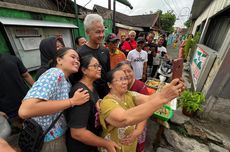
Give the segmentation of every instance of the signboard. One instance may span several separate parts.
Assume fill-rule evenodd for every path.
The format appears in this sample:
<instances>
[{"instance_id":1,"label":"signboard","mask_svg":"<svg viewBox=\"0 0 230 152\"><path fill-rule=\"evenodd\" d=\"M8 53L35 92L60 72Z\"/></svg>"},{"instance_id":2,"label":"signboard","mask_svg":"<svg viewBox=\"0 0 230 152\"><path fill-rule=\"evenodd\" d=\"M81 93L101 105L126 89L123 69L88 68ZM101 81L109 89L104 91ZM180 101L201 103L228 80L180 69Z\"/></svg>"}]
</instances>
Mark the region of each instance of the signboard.
<instances>
[{"instance_id":1,"label":"signboard","mask_svg":"<svg viewBox=\"0 0 230 152\"><path fill-rule=\"evenodd\" d=\"M202 69L203 69L207 59L208 55L209 54L202 49L203 48L197 47L195 51L195 52L192 62L191 66L191 70L194 72L192 73L194 86L197 86L197 83L201 73Z\"/></svg>"},{"instance_id":2,"label":"signboard","mask_svg":"<svg viewBox=\"0 0 230 152\"><path fill-rule=\"evenodd\" d=\"M212 67L216 57L216 52L210 48L201 44L197 44L197 47L194 53L193 58L190 64L191 74L193 82L194 89L197 91L202 91L202 90L204 86L210 71Z\"/></svg>"}]
</instances>

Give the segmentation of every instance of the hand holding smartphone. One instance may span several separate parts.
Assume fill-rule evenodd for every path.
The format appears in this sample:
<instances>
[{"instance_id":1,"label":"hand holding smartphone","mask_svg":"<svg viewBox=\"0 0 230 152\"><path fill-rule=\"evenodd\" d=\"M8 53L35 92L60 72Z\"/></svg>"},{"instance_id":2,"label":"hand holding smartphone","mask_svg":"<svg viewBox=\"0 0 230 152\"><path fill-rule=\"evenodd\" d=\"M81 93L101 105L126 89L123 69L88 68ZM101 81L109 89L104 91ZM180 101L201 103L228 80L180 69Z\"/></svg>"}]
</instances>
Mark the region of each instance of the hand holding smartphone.
<instances>
[{"instance_id":1,"label":"hand holding smartphone","mask_svg":"<svg viewBox=\"0 0 230 152\"><path fill-rule=\"evenodd\" d=\"M179 79L182 77L183 67L183 58L180 58L173 60L172 67L172 80L176 78L180 78Z\"/></svg>"}]
</instances>

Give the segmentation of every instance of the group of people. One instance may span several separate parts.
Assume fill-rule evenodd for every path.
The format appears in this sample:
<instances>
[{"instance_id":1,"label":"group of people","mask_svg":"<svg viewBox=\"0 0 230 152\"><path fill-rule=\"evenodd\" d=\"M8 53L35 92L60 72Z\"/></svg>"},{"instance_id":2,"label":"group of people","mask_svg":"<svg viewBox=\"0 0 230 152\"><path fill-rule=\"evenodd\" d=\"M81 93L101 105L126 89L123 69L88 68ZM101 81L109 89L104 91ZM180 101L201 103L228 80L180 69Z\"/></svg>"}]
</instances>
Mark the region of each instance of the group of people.
<instances>
[{"instance_id":1,"label":"group of people","mask_svg":"<svg viewBox=\"0 0 230 152\"><path fill-rule=\"evenodd\" d=\"M143 50L146 42L144 38L140 37L130 45L124 42L124 46L128 46L133 49L127 53L127 57L118 47L119 40L115 34L110 34L105 38L107 48L102 47L102 42L104 38L104 27L102 17L97 14L90 14L85 17L84 23L85 31L89 38L89 40L75 50L71 48L65 47L63 39L54 37L43 40L40 45L41 56L42 64L36 75L36 82L34 82L25 67L21 65L20 61L16 59L11 59L15 66L19 65L18 75L25 79L32 87L21 93L22 97L17 96L16 100L7 99L2 102L0 95L0 110L10 115L15 116L19 115L20 118L25 119L32 118L45 130L49 127L53 120L62 112L64 112L45 137L41 152L66 152L64 151L94 152L98 151L105 152L139 152L144 151L145 129L146 120L151 116L153 112L179 95L184 89L184 84L182 80L176 79L167 85L160 91L152 94L141 80L147 79L143 75L147 70L148 52ZM1 94L7 90L11 93L14 88L10 88L9 84L14 82L7 83L6 88L1 88ZM5 66L4 71L11 72L15 72ZM2 81L4 76L2 71L0 77ZM0 55L0 61L6 60ZM135 62L144 62L142 66ZM7 101L12 101L13 108L9 107L12 104ZM139 75L135 74L138 70Z\"/></svg>"}]
</instances>

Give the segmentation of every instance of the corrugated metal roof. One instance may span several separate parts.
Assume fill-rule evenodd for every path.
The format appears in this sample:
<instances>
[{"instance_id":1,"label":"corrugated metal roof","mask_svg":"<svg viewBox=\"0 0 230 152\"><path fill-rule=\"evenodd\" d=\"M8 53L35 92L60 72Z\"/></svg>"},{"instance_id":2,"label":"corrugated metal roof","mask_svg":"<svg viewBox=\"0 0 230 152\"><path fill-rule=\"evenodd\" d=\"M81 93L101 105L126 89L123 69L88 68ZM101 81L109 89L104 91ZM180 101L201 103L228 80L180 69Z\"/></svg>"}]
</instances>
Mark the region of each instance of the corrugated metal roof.
<instances>
[{"instance_id":1,"label":"corrugated metal roof","mask_svg":"<svg viewBox=\"0 0 230 152\"><path fill-rule=\"evenodd\" d=\"M160 26L155 24L158 24L157 21L159 17L159 14L157 13L153 14L143 15L129 16L125 14L117 12L116 11L115 16L116 23L124 24L130 26L143 27L147 27ZM103 18L112 18L113 13L112 10L108 10L107 8L97 5L94 5L94 11L95 9L97 13L103 16Z\"/></svg>"},{"instance_id":2,"label":"corrugated metal roof","mask_svg":"<svg viewBox=\"0 0 230 152\"><path fill-rule=\"evenodd\" d=\"M26 26L43 27L54 27L71 28L79 28L76 25L67 23L55 22L46 21L34 20L18 19L12 18L8 18L0 17L0 22L4 25L9 25Z\"/></svg>"}]
</instances>

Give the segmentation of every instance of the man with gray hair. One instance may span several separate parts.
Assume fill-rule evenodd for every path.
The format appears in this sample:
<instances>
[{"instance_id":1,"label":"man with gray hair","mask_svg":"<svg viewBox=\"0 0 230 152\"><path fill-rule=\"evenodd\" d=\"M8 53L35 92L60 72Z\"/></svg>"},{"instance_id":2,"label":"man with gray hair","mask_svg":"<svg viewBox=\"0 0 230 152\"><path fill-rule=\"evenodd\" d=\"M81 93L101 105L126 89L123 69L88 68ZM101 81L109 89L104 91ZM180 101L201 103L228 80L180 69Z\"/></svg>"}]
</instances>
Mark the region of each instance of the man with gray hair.
<instances>
[{"instance_id":1,"label":"man with gray hair","mask_svg":"<svg viewBox=\"0 0 230 152\"><path fill-rule=\"evenodd\" d=\"M104 30L103 19L100 15L96 14L90 14L85 17L84 24L85 31L89 38L89 41L77 50L81 57L91 54L92 55L96 58L97 58L100 63L102 67L101 75L101 79L97 80L95 83L95 88L101 98L102 98L106 95L107 95L109 90L106 79L106 74L109 70L110 72L110 61L109 50L105 48L101 45L103 41L104 37Z\"/></svg>"},{"instance_id":2,"label":"man with gray hair","mask_svg":"<svg viewBox=\"0 0 230 152\"><path fill-rule=\"evenodd\" d=\"M95 107L93 101L98 99L95 95L95 91L91 89L92 98L95 98L95 99L88 101L89 106L81 106L79 111L75 111L75 113L81 111L81 117L71 117L71 119L67 119L67 123L71 130L67 136L66 140L68 152L76 152L74 151L83 152L96 152L98 147L106 148L108 152L116 152L116 149L120 147L114 142L110 140L107 140L99 136L100 129L97 128L97 122L98 118ZM84 24L85 30L89 38L89 41L77 50L81 58L87 55L91 55L95 57L99 62L102 67L101 70L101 78L95 81L94 86L101 99L103 98L109 91L106 79L106 74L110 69L109 50L106 49L100 46L104 38L104 28L103 21L102 17L97 14L90 14L85 17ZM94 70L98 70L98 66L93 66Z\"/></svg>"}]
</instances>

